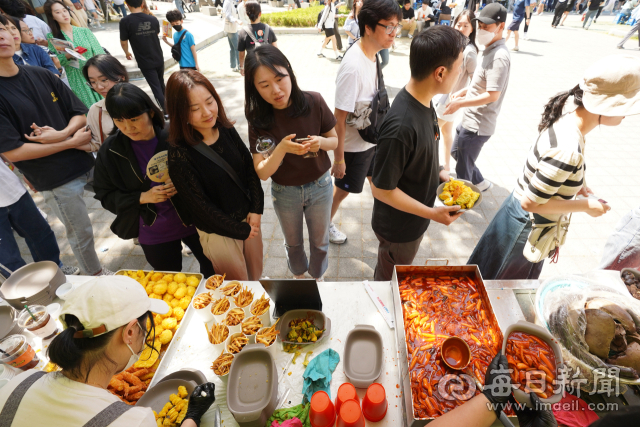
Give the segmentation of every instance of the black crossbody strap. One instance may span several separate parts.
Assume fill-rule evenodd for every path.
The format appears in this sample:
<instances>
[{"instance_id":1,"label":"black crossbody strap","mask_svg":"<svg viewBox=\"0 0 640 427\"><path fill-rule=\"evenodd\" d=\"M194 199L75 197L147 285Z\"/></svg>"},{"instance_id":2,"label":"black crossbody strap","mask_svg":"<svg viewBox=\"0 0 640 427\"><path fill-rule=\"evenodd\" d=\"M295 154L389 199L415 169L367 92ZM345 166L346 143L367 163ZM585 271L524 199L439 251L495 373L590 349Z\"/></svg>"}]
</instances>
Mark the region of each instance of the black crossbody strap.
<instances>
[{"instance_id":1,"label":"black crossbody strap","mask_svg":"<svg viewBox=\"0 0 640 427\"><path fill-rule=\"evenodd\" d=\"M126 412L133 407L123 402L114 402L108 406L103 410L86 423L83 427L107 427L113 423L117 419Z\"/></svg>"},{"instance_id":2,"label":"black crossbody strap","mask_svg":"<svg viewBox=\"0 0 640 427\"><path fill-rule=\"evenodd\" d=\"M177 44L180 45L186 35L188 31L186 29L182 35L181 35Z\"/></svg>"},{"instance_id":3,"label":"black crossbody strap","mask_svg":"<svg viewBox=\"0 0 640 427\"><path fill-rule=\"evenodd\" d=\"M193 147L196 148L195 149L225 171L236 184L240 188L247 198L251 201L251 197L249 191L245 189L240 180L238 176L232 167L217 153L209 146L203 142Z\"/></svg>"}]
</instances>

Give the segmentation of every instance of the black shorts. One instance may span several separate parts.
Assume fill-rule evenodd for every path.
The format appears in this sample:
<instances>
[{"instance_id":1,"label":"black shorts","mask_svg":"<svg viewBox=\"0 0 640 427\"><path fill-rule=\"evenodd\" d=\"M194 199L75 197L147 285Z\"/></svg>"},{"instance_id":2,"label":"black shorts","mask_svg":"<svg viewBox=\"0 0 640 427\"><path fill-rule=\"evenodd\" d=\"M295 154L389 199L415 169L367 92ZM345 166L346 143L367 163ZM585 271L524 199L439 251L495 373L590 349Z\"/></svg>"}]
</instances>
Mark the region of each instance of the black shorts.
<instances>
[{"instance_id":1,"label":"black shorts","mask_svg":"<svg viewBox=\"0 0 640 427\"><path fill-rule=\"evenodd\" d=\"M373 163L373 159L375 155L375 147L363 152L344 152L344 158L346 166L345 176L341 179L335 179L335 186L349 193L361 193L363 188L364 183L367 176L371 176Z\"/></svg>"},{"instance_id":2,"label":"black shorts","mask_svg":"<svg viewBox=\"0 0 640 427\"><path fill-rule=\"evenodd\" d=\"M334 28L326 28L326 26L324 31L325 33L325 37L327 37L327 38L335 35Z\"/></svg>"},{"instance_id":3,"label":"black shorts","mask_svg":"<svg viewBox=\"0 0 640 427\"><path fill-rule=\"evenodd\" d=\"M512 31L519 31L520 26L524 19L517 21L512 21L507 28L507 30Z\"/></svg>"}]
</instances>

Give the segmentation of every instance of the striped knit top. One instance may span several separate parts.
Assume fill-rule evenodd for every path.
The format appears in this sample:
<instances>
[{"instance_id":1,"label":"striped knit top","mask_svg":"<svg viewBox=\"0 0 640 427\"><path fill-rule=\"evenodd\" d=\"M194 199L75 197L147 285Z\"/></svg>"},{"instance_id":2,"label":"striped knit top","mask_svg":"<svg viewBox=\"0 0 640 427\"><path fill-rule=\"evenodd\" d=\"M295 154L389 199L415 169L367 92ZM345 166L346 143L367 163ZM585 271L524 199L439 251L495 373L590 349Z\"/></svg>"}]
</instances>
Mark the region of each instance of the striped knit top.
<instances>
[{"instance_id":1,"label":"striped knit top","mask_svg":"<svg viewBox=\"0 0 640 427\"><path fill-rule=\"evenodd\" d=\"M530 150L522 173L518 179L514 197L521 201L525 197L538 204L544 204L550 199L569 200L573 199L583 185L586 166L584 162L584 154L585 140L577 126L575 116L570 113L560 118L552 127L544 130ZM535 214L551 221L557 221L561 215L557 214L547 214L543 215Z\"/></svg>"}]
</instances>

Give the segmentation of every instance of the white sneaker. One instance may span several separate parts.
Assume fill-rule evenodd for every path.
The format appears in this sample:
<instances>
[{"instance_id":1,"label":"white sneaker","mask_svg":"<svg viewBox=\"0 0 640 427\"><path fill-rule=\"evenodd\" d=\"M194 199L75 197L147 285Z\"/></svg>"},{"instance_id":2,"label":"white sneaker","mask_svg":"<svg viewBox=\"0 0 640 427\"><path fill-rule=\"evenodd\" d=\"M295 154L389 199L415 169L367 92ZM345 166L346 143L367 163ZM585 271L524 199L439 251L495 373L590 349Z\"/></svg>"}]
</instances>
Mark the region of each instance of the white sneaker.
<instances>
[{"instance_id":1,"label":"white sneaker","mask_svg":"<svg viewBox=\"0 0 640 427\"><path fill-rule=\"evenodd\" d=\"M108 276L115 275L115 273L109 270L105 267L103 265L101 272L95 276Z\"/></svg>"},{"instance_id":2,"label":"white sneaker","mask_svg":"<svg viewBox=\"0 0 640 427\"><path fill-rule=\"evenodd\" d=\"M78 267L68 266L62 266L61 268L62 272L66 275L78 275L80 274L80 270Z\"/></svg>"},{"instance_id":3,"label":"white sneaker","mask_svg":"<svg viewBox=\"0 0 640 427\"><path fill-rule=\"evenodd\" d=\"M490 189L493 185L491 181L484 179L486 180L484 180L476 185L480 191L485 192Z\"/></svg>"},{"instance_id":4,"label":"white sneaker","mask_svg":"<svg viewBox=\"0 0 640 427\"><path fill-rule=\"evenodd\" d=\"M346 242L347 238L346 234L345 234L338 230L336 226L332 223L330 225L329 232L330 236L329 237L330 242L336 244L342 244Z\"/></svg>"},{"instance_id":5,"label":"white sneaker","mask_svg":"<svg viewBox=\"0 0 640 427\"><path fill-rule=\"evenodd\" d=\"M408 37L410 39L414 38L413 37L413 35L409 34Z\"/></svg>"}]
</instances>

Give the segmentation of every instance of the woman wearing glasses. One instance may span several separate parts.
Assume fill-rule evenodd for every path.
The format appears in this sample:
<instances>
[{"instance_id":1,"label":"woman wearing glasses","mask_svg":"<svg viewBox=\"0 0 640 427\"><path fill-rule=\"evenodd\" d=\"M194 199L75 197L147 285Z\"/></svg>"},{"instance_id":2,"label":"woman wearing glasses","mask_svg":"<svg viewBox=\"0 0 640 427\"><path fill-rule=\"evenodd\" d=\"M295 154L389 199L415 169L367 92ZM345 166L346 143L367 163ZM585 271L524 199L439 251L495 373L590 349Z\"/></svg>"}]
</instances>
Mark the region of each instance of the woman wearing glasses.
<instances>
[{"instance_id":1,"label":"woman wearing glasses","mask_svg":"<svg viewBox=\"0 0 640 427\"><path fill-rule=\"evenodd\" d=\"M90 128L92 135L91 142L86 146L82 148L90 152L97 152L100 147L114 128L114 123L105 107L105 99L110 89L118 82L129 82L128 74L124 66L114 57L110 55L102 54L89 59L83 68L82 72L88 86L103 98L98 101L91 106L87 115L87 124Z\"/></svg>"},{"instance_id":2,"label":"woman wearing glasses","mask_svg":"<svg viewBox=\"0 0 640 427\"><path fill-rule=\"evenodd\" d=\"M51 59L45 51L40 47L34 44L28 44L23 42L24 34L21 30L21 22L18 18L7 16L8 24L6 27L14 39L15 51L13 58L14 62L18 65L27 65L45 68L57 75L60 76L60 73L53 63ZM33 40L33 36L31 30L27 28L26 37L30 35ZM22 23L25 27L27 25Z\"/></svg>"}]
</instances>

